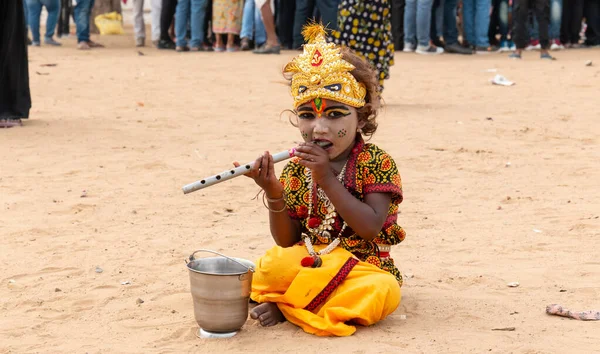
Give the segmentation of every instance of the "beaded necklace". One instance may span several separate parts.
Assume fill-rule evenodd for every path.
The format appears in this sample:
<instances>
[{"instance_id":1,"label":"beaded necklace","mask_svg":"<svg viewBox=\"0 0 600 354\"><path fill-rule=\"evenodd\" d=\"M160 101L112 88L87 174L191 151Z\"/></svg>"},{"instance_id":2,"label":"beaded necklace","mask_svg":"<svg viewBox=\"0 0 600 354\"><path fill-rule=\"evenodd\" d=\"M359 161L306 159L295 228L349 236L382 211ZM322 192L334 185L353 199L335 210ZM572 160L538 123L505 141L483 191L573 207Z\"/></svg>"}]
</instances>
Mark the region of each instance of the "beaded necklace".
<instances>
[{"instance_id":1,"label":"beaded necklace","mask_svg":"<svg viewBox=\"0 0 600 354\"><path fill-rule=\"evenodd\" d=\"M314 235L316 234L324 238L330 239L333 226L337 214L333 205L323 190L315 183L313 183L311 171L307 167L306 172L308 182L309 196L309 200L307 229ZM337 236L326 248L316 253L309 236L304 237L305 245L310 256L302 258L301 266L316 268L322 266L322 260L320 256L332 252L341 242L340 238L347 226L345 220ZM313 201L315 196L324 203L327 213L323 221L317 216L312 217L313 211ZM347 160L336 179L344 185L344 180L347 162ZM319 206L315 199L315 208Z\"/></svg>"}]
</instances>

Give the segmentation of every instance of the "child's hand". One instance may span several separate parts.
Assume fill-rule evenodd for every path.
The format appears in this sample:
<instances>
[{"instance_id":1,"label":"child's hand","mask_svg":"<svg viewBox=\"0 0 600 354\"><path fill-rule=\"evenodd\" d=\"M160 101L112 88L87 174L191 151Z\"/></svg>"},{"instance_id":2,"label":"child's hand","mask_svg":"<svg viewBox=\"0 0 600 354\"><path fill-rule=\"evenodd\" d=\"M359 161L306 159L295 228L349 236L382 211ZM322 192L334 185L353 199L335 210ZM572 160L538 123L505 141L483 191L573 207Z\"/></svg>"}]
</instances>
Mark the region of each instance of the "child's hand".
<instances>
[{"instance_id":1,"label":"child's hand","mask_svg":"<svg viewBox=\"0 0 600 354\"><path fill-rule=\"evenodd\" d=\"M269 152L266 152L257 158L252 169L247 173L245 175L253 179L257 185L261 187L269 198L280 198L283 194L283 188L275 174L273 158ZM237 161L232 164L236 167L241 166Z\"/></svg>"},{"instance_id":2,"label":"child's hand","mask_svg":"<svg viewBox=\"0 0 600 354\"><path fill-rule=\"evenodd\" d=\"M308 168L311 170L313 181L321 185L327 178L334 176L330 166L329 154L317 144L310 142L302 142L296 149L295 155L301 158L299 164Z\"/></svg>"}]
</instances>

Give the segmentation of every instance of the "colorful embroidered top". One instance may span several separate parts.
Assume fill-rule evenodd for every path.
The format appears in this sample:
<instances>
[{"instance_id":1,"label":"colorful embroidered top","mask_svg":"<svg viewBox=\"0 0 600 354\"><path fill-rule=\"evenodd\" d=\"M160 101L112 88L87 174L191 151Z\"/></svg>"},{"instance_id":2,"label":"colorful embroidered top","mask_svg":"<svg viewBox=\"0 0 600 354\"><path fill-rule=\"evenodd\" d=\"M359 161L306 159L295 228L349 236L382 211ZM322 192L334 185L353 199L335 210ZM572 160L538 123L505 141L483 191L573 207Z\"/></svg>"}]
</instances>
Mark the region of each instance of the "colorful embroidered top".
<instances>
[{"instance_id":1,"label":"colorful embroidered top","mask_svg":"<svg viewBox=\"0 0 600 354\"><path fill-rule=\"evenodd\" d=\"M344 181L345 187L358 199L363 201L366 194L373 193L390 193L392 198L388 212L388 216L378 236L372 241L367 241L356 235L350 227L346 228L342 236L340 245L363 261L376 265L394 275L402 285L402 276L387 252L380 250L380 246L388 247L402 242L405 237L405 232L397 223L398 207L403 198L402 194L401 179L394 160L384 151L375 145L365 143L359 134L357 139L348 159ZM335 220L330 238L313 235L308 231L307 224L309 216L308 212L310 193L307 179L306 168L298 163L298 159L294 158L287 164L282 172L280 179L285 191L285 199L290 217L300 221L303 234L309 235L313 244L328 244L337 237L343 224L343 219L338 215ZM323 218L327 213L324 203L320 200L313 204L313 215Z\"/></svg>"}]
</instances>

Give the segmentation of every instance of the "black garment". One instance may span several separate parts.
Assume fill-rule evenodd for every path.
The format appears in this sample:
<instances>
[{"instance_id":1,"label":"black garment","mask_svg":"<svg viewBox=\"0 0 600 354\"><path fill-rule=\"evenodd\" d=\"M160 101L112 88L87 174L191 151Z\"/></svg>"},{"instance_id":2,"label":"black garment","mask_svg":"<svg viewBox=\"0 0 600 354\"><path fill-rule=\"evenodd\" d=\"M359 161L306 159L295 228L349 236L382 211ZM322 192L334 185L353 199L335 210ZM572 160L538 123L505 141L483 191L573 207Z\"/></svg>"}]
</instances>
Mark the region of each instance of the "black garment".
<instances>
[{"instance_id":1,"label":"black garment","mask_svg":"<svg viewBox=\"0 0 600 354\"><path fill-rule=\"evenodd\" d=\"M177 0L162 0L162 5L160 21L160 26L161 32L160 39L166 41L171 41L169 34L169 29L173 20L175 13L177 4Z\"/></svg>"},{"instance_id":2,"label":"black garment","mask_svg":"<svg viewBox=\"0 0 600 354\"><path fill-rule=\"evenodd\" d=\"M585 44L591 46L595 46L600 45L600 0L586 0L585 4L585 8L584 12L587 20L587 29L585 33L586 39Z\"/></svg>"},{"instance_id":3,"label":"black garment","mask_svg":"<svg viewBox=\"0 0 600 354\"><path fill-rule=\"evenodd\" d=\"M391 15L392 35L394 46L396 51L402 51L404 46L404 20L405 0L391 0Z\"/></svg>"},{"instance_id":4,"label":"black garment","mask_svg":"<svg viewBox=\"0 0 600 354\"><path fill-rule=\"evenodd\" d=\"M322 23L330 30L336 30L337 28L338 10L339 0L296 0L296 4L294 20L293 43L294 48L298 48L305 43L301 33L303 27L312 16L316 8L320 15Z\"/></svg>"},{"instance_id":5,"label":"black garment","mask_svg":"<svg viewBox=\"0 0 600 354\"><path fill-rule=\"evenodd\" d=\"M279 40L283 48L293 49L293 36L294 24L295 10L296 6L294 0L281 0L278 2L277 17L277 28Z\"/></svg>"},{"instance_id":6,"label":"black garment","mask_svg":"<svg viewBox=\"0 0 600 354\"><path fill-rule=\"evenodd\" d=\"M502 0L492 0L492 11L490 15L490 21L488 33L488 37L490 45L497 45L499 44L498 40L496 36L500 31L500 17L499 8Z\"/></svg>"},{"instance_id":7,"label":"black garment","mask_svg":"<svg viewBox=\"0 0 600 354\"><path fill-rule=\"evenodd\" d=\"M65 35L69 35L70 27L69 23L70 21L70 17L73 12L72 4L72 0L61 0L61 4L59 16L57 25L57 29L56 31L59 38Z\"/></svg>"},{"instance_id":8,"label":"black garment","mask_svg":"<svg viewBox=\"0 0 600 354\"><path fill-rule=\"evenodd\" d=\"M550 7L549 0L515 0L513 7L513 29L514 41L517 49L524 49L529 42L528 23L530 6L532 7L539 24L539 32L540 44L542 49L548 49L550 45L549 42L549 29Z\"/></svg>"},{"instance_id":9,"label":"black garment","mask_svg":"<svg viewBox=\"0 0 600 354\"><path fill-rule=\"evenodd\" d=\"M26 23L24 15L23 0L12 0L8 1L0 1L0 119L13 119L28 118L31 105L31 100L29 84L28 63Z\"/></svg>"},{"instance_id":10,"label":"black garment","mask_svg":"<svg viewBox=\"0 0 600 354\"><path fill-rule=\"evenodd\" d=\"M562 15L560 33L560 41L564 44L575 44L579 43L581 26L583 16L584 0L563 0Z\"/></svg>"},{"instance_id":11,"label":"black garment","mask_svg":"<svg viewBox=\"0 0 600 354\"><path fill-rule=\"evenodd\" d=\"M214 41L213 39L214 35L212 32L212 14L213 2L212 0L208 0L207 3L205 11L206 12L205 16L204 25L204 38L203 40L204 44L211 46ZM162 17L162 12L161 15ZM162 34L162 29L161 32Z\"/></svg>"}]
</instances>

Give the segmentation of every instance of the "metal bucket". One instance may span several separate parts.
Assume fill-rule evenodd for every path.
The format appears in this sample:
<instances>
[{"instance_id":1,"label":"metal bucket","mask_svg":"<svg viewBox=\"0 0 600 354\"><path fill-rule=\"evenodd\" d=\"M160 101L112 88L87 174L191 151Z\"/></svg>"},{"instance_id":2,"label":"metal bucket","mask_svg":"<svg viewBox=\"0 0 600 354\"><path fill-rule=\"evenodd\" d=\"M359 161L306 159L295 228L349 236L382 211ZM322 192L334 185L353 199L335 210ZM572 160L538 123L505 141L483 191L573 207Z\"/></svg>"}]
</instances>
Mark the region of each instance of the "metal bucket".
<instances>
[{"instance_id":1,"label":"metal bucket","mask_svg":"<svg viewBox=\"0 0 600 354\"><path fill-rule=\"evenodd\" d=\"M199 326L202 337L207 337L206 332L214 334L234 335L247 321L249 299L251 288L252 277L254 270L254 263L245 259L228 257L217 252L204 249L196 250L190 257L187 266L189 271L191 291L193 300L195 319ZM199 258L195 260L194 255L199 252L208 252L218 255L218 257Z\"/></svg>"}]
</instances>

